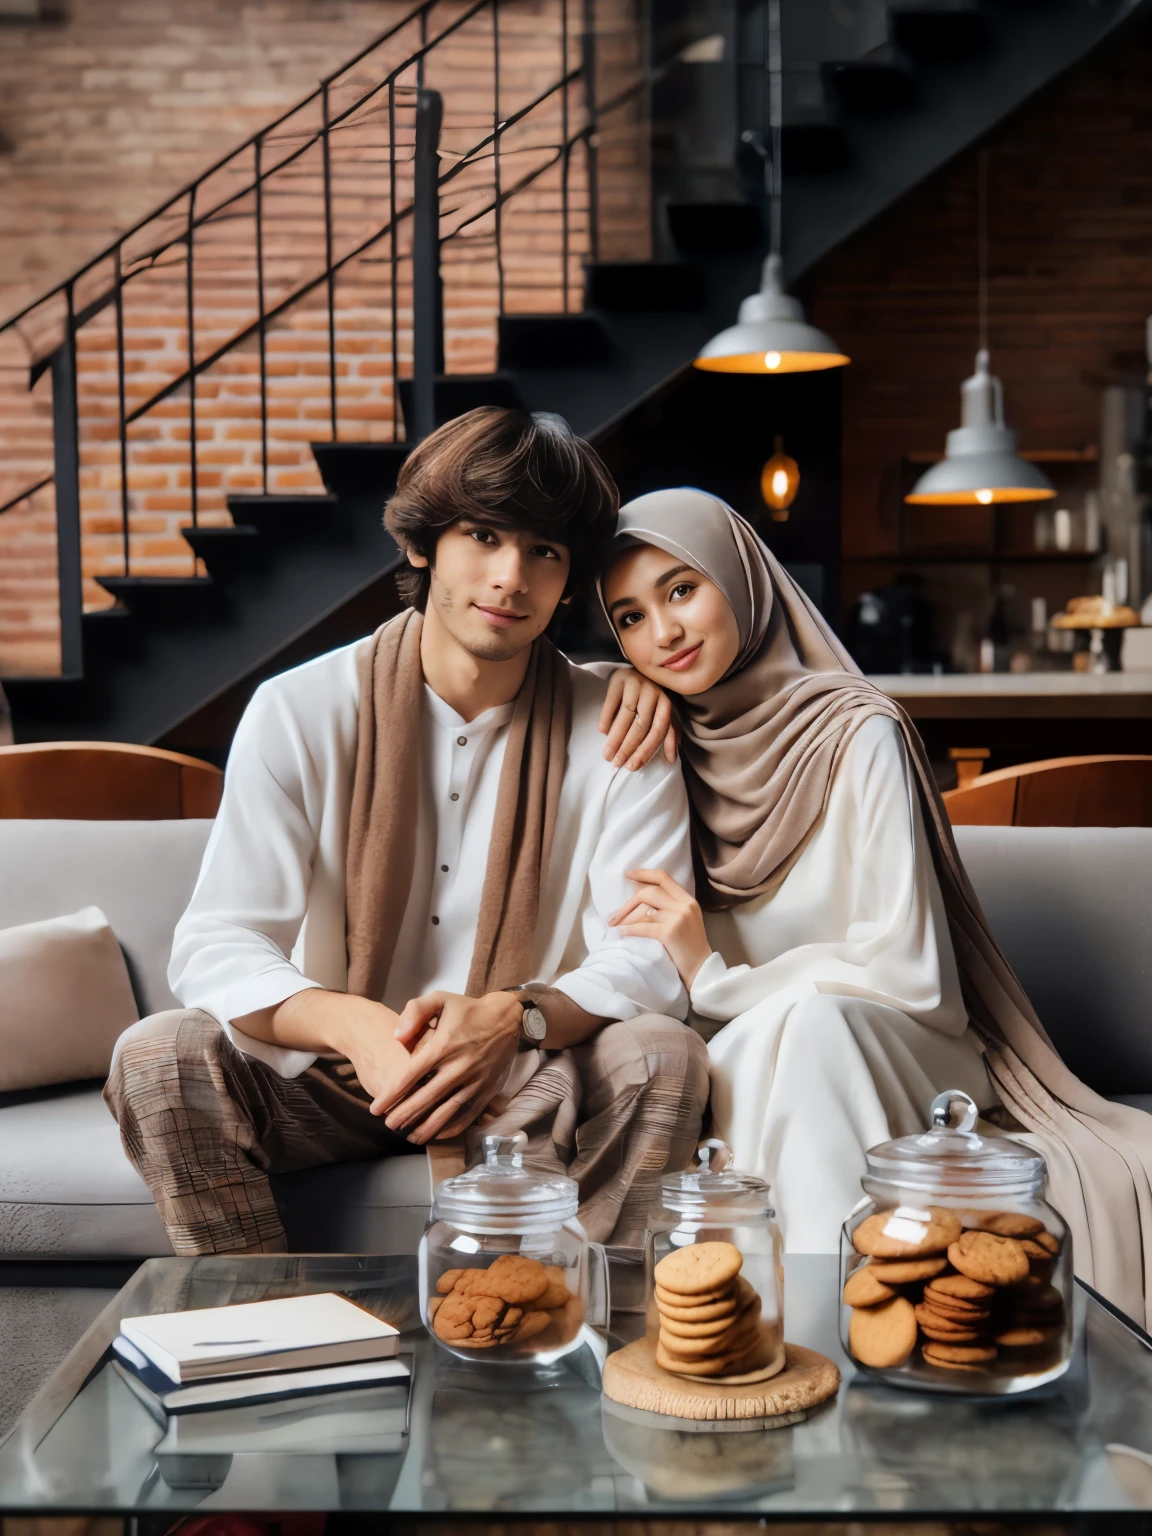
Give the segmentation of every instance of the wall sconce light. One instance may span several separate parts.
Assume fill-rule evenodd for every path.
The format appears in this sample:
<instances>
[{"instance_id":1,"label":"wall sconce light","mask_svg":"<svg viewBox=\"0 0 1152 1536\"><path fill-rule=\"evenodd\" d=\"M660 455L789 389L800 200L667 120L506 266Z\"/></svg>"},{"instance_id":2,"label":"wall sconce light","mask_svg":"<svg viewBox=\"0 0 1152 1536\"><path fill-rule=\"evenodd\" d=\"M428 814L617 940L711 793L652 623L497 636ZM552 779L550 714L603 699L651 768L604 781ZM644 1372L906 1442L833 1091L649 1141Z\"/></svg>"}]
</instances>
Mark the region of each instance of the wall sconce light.
<instances>
[{"instance_id":1,"label":"wall sconce light","mask_svg":"<svg viewBox=\"0 0 1152 1536\"><path fill-rule=\"evenodd\" d=\"M763 467L761 478L761 493L764 501L769 508L771 518L776 521L787 521L790 507L796 495L800 481L800 471L795 459L785 453L782 435L776 434L774 443L775 452Z\"/></svg>"}]
</instances>

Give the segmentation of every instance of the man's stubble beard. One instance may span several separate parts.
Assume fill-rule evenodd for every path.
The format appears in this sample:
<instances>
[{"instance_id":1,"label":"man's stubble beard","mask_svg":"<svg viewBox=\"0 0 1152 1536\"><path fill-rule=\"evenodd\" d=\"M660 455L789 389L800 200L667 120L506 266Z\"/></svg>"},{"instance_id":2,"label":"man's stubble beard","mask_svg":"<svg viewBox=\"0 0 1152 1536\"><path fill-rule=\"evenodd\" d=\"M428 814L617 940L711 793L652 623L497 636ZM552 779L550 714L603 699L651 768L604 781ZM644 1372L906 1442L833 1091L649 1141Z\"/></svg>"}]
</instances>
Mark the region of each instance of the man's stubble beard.
<instances>
[{"instance_id":1,"label":"man's stubble beard","mask_svg":"<svg viewBox=\"0 0 1152 1536\"><path fill-rule=\"evenodd\" d=\"M434 576L429 594L429 602L435 606L441 623L457 643L477 661L495 663L513 660L532 644L536 636L526 640L515 630L501 632L487 629L484 620L471 614L470 603L466 602L462 610L458 610L453 597L441 587L438 592ZM467 622L460 622L460 611L469 615ZM525 624L531 625L531 620L524 620Z\"/></svg>"}]
</instances>

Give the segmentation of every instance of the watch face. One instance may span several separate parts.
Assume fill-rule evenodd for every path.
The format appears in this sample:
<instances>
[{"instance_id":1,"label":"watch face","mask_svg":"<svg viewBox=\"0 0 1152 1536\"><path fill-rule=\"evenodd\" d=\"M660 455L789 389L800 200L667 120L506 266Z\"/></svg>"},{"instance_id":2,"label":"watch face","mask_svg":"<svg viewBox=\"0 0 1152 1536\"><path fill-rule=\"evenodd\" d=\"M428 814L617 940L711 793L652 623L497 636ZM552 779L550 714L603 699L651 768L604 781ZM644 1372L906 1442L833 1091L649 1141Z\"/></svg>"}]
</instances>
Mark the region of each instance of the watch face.
<instances>
[{"instance_id":1,"label":"watch face","mask_svg":"<svg viewBox=\"0 0 1152 1536\"><path fill-rule=\"evenodd\" d=\"M533 1005L528 1005L524 1010L522 1017L522 1030L527 1037L533 1040L542 1040L546 1033L546 1021L543 1014L539 1008Z\"/></svg>"}]
</instances>

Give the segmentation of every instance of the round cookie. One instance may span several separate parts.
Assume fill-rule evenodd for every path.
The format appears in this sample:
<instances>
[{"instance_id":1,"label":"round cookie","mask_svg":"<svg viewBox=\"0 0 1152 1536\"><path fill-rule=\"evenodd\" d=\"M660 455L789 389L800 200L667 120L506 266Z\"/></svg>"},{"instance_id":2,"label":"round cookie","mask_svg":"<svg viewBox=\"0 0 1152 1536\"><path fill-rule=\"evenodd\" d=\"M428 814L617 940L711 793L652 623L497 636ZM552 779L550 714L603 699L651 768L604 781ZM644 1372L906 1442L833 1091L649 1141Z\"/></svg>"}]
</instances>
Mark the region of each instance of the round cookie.
<instances>
[{"instance_id":1,"label":"round cookie","mask_svg":"<svg viewBox=\"0 0 1152 1536\"><path fill-rule=\"evenodd\" d=\"M985 1299L995 1294L995 1287L974 1280L963 1274L942 1275L928 1283L926 1292L936 1293L965 1302Z\"/></svg>"},{"instance_id":2,"label":"round cookie","mask_svg":"<svg viewBox=\"0 0 1152 1536\"><path fill-rule=\"evenodd\" d=\"M531 1310L525 1312L512 1335L513 1342L521 1342L542 1332L551 1324L552 1317L549 1312L538 1310Z\"/></svg>"},{"instance_id":3,"label":"round cookie","mask_svg":"<svg viewBox=\"0 0 1152 1536\"><path fill-rule=\"evenodd\" d=\"M468 1295L481 1294L496 1297L509 1304L522 1305L536 1300L547 1290L549 1282L543 1264L536 1260L516 1255L502 1254L486 1269L469 1269L456 1285L456 1292Z\"/></svg>"},{"instance_id":4,"label":"round cookie","mask_svg":"<svg viewBox=\"0 0 1152 1536\"><path fill-rule=\"evenodd\" d=\"M714 1338L727 1332L750 1317L759 1313L759 1297L755 1296L738 1311L720 1318L697 1323L686 1322L661 1315L661 1330L670 1337L684 1339Z\"/></svg>"},{"instance_id":5,"label":"round cookie","mask_svg":"<svg viewBox=\"0 0 1152 1536\"><path fill-rule=\"evenodd\" d=\"M1051 1233L1045 1230L1034 1235L1034 1240L1049 1253L1054 1256L1060 1252L1060 1241Z\"/></svg>"},{"instance_id":6,"label":"round cookie","mask_svg":"<svg viewBox=\"0 0 1152 1536\"><path fill-rule=\"evenodd\" d=\"M738 1324L723 1334L707 1338L685 1339L661 1333L659 1342L667 1355L678 1360L689 1361L744 1353L755 1341L758 1330L758 1320L750 1319Z\"/></svg>"},{"instance_id":7,"label":"round cookie","mask_svg":"<svg viewBox=\"0 0 1152 1536\"><path fill-rule=\"evenodd\" d=\"M568 1288L563 1269L556 1265L544 1265L548 1283L546 1289L535 1301L535 1306L542 1310L551 1310L566 1304L571 1294Z\"/></svg>"},{"instance_id":8,"label":"round cookie","mask_svg":"<svg viewBox=\"0 0 1152 1536\"><path fill-rule=\"evenodd\" d=\"M735 1245L725 1242L706 1242L686 1246L669 1253L655 1267L655 1279L662 1289L673 1294L691 1297L707 1294L730 1284L738 1276L744 1257Z\"/></svg>"},{"instance_id":9,"label":"round cookie","mask_svg":"<svg viewBox=\"0 0 1152 1536\"><path fill-rule=\"evenodd\" d=\"M698 1376L703 1377L727 1375L743 1356L739 1355L730 1355L687 1362L677 1360L666 1353L658 1342L656 1353L656 1362L664 1369L683 1376Z\"/></svg>"},{"instance_id":10,"label":"round cookie","mask_svg":"<svg viewBox=\"0 0 1152 1536\"><path fill-rule=\"evenodd\" d=\"M899 1366L909 1357L917 1341L917 1324L914 1308L906 1298L898 1296L874 1307L854 1309L849 1325L849 1348L852 1355L860 1364L877 1368Z\"/></svg>"},{"instance_id":11,"label":"round cookie","mask_svg":"<svg viewBox=\"0 0 1152 1536\"><path fill-rule=\"evenodd\" d=\"M995 1335L996 1344L1006 1348L1033 1348L1050 1342L1059 1336L1062 1330L1060 1325L1043 1327L1037 1326L1021 1326L1008 1329Z\"/></svg>"},{"instance_id":12,"label":"round cookie","mask_svg":"<svg viewBox=\"0 0 1152 1536\"><path fill-rule=\"evenodd\" d=\"M980 1222L981 1229L1001 1236L1014 1238L1033 1237L1045 1230L1044 1223L1036 1218L1014 1212L985 1213Z\"/></svg>"},{"instance_id":13,"label":"round cookie","mask_svg":"<svg viewBox=\"0 0 1152 1536\"><path fill-rule=\"evenodd\" d=\"M447 1294L453 1290L456 1284L467 1272L464 1268L455 1268L445 1271L436 1282L436 1290L442 1296Z\"/></svg>"},{"instance_id":14,"label":"round cookie","mask_svg":"<svg viewBox=\"0 0 1152 1536\"><path fill-rule=\"evenodd\" d=\"M922 1221L919 1217L897 1215L896 1211L876 1213L868 1217L854 1230L852 1241L858 1252L883 1259L912 1259L942 1254L962 1233L961 1223L953 1211L939 1207L927 1207Z\"/></svg>"},{"instance_id":15,"label":"round cookie","mask_svg":"<svg viewBox=\"0 0 1152 1536\"><path fill-rule=\"evenodd\" d=\"M953 1267L968 1277L986 1285L1003 1286L1016 1284L1029 1275L1028 1257L1019 1243L1009 1237L1004 1237L988 1231L967 1230L948 1247L948 1257Z\"/></svg>"},{"instance_id":16,"label":"round cookie","mask_svg":"<svg viewBox=\"0 0 1152 1536\"><path fill-rule=\"evenodd\" d=\"M655 1287L655 1297L658 1306L664 1314L686 1321L703 1321L712 1316L721 1316L738 1310L738 1286L743 1277L738 1277L737 1287L727 1286L701 1296L693 1297L667 1291L657 1283Z\"/></svg>"},{"instance_id":17,"label":"round cookie","mask_svg":"<svg viewBox=\"0 0 1152 1536\"><path fill-rule=\"evenodd\" d=\"M974 1369L996 1358L997 1350L991 1345L955 1345L933 1342L923 1346L922 1353L925 1360L933 1364L954 1369Z\"/></svg>"},{"instance_id":18,"label":"round cookie","mask_svg":"<svg viewBox=\"0 0 1152 1536\"><path fill-rule=\"evenodd\" d=\"M947 1268L947 1259L943 1256L896 1261L873 1260L870 1265L876 1279L887 1285L893 1286L927 1280L939 1274Z\"/></svg>"},{"instance_id":19,"label":"round cookie","mask_svg":"<svg viewBox=\"0 0 1152 1536\"><path fill-rule=\"evenodd\" d=\"M849 1276L843 1290L843 1303L853 1307L869 1307L891 1299L897 1292L891 1287L874 1277L872 1264L856 1268Z\"/></svg>"}]
</instances>

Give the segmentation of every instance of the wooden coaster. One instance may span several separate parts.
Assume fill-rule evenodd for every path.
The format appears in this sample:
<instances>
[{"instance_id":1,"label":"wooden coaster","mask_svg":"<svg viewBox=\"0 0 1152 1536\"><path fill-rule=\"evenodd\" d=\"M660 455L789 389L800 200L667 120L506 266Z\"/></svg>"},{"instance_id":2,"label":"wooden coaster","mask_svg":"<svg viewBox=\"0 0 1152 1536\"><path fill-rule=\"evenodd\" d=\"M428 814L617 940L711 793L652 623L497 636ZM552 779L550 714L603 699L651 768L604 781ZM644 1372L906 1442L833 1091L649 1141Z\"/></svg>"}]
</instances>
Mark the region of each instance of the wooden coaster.
<instances>
[{"instance_id":1,"label":"wooden coaster","mask_svg":"<svg viewBox=\"0 0 1152 1536\"><path fill-rule=\"evenodd\" d=\"M703 1420L742 1419L780 1419L782 1423L795 1423L836 1393L840 1382L839 1369L826 1357L806 1347L785 1343L785 1369L765 1381L742 1384L725 1384L705 1379L690 1381L667 1372L656 1364L654 1343L645 1337L607 1357L602 1375L605 1395L626 1406L679 1418Z\"/></svg>"}]
</instances>

